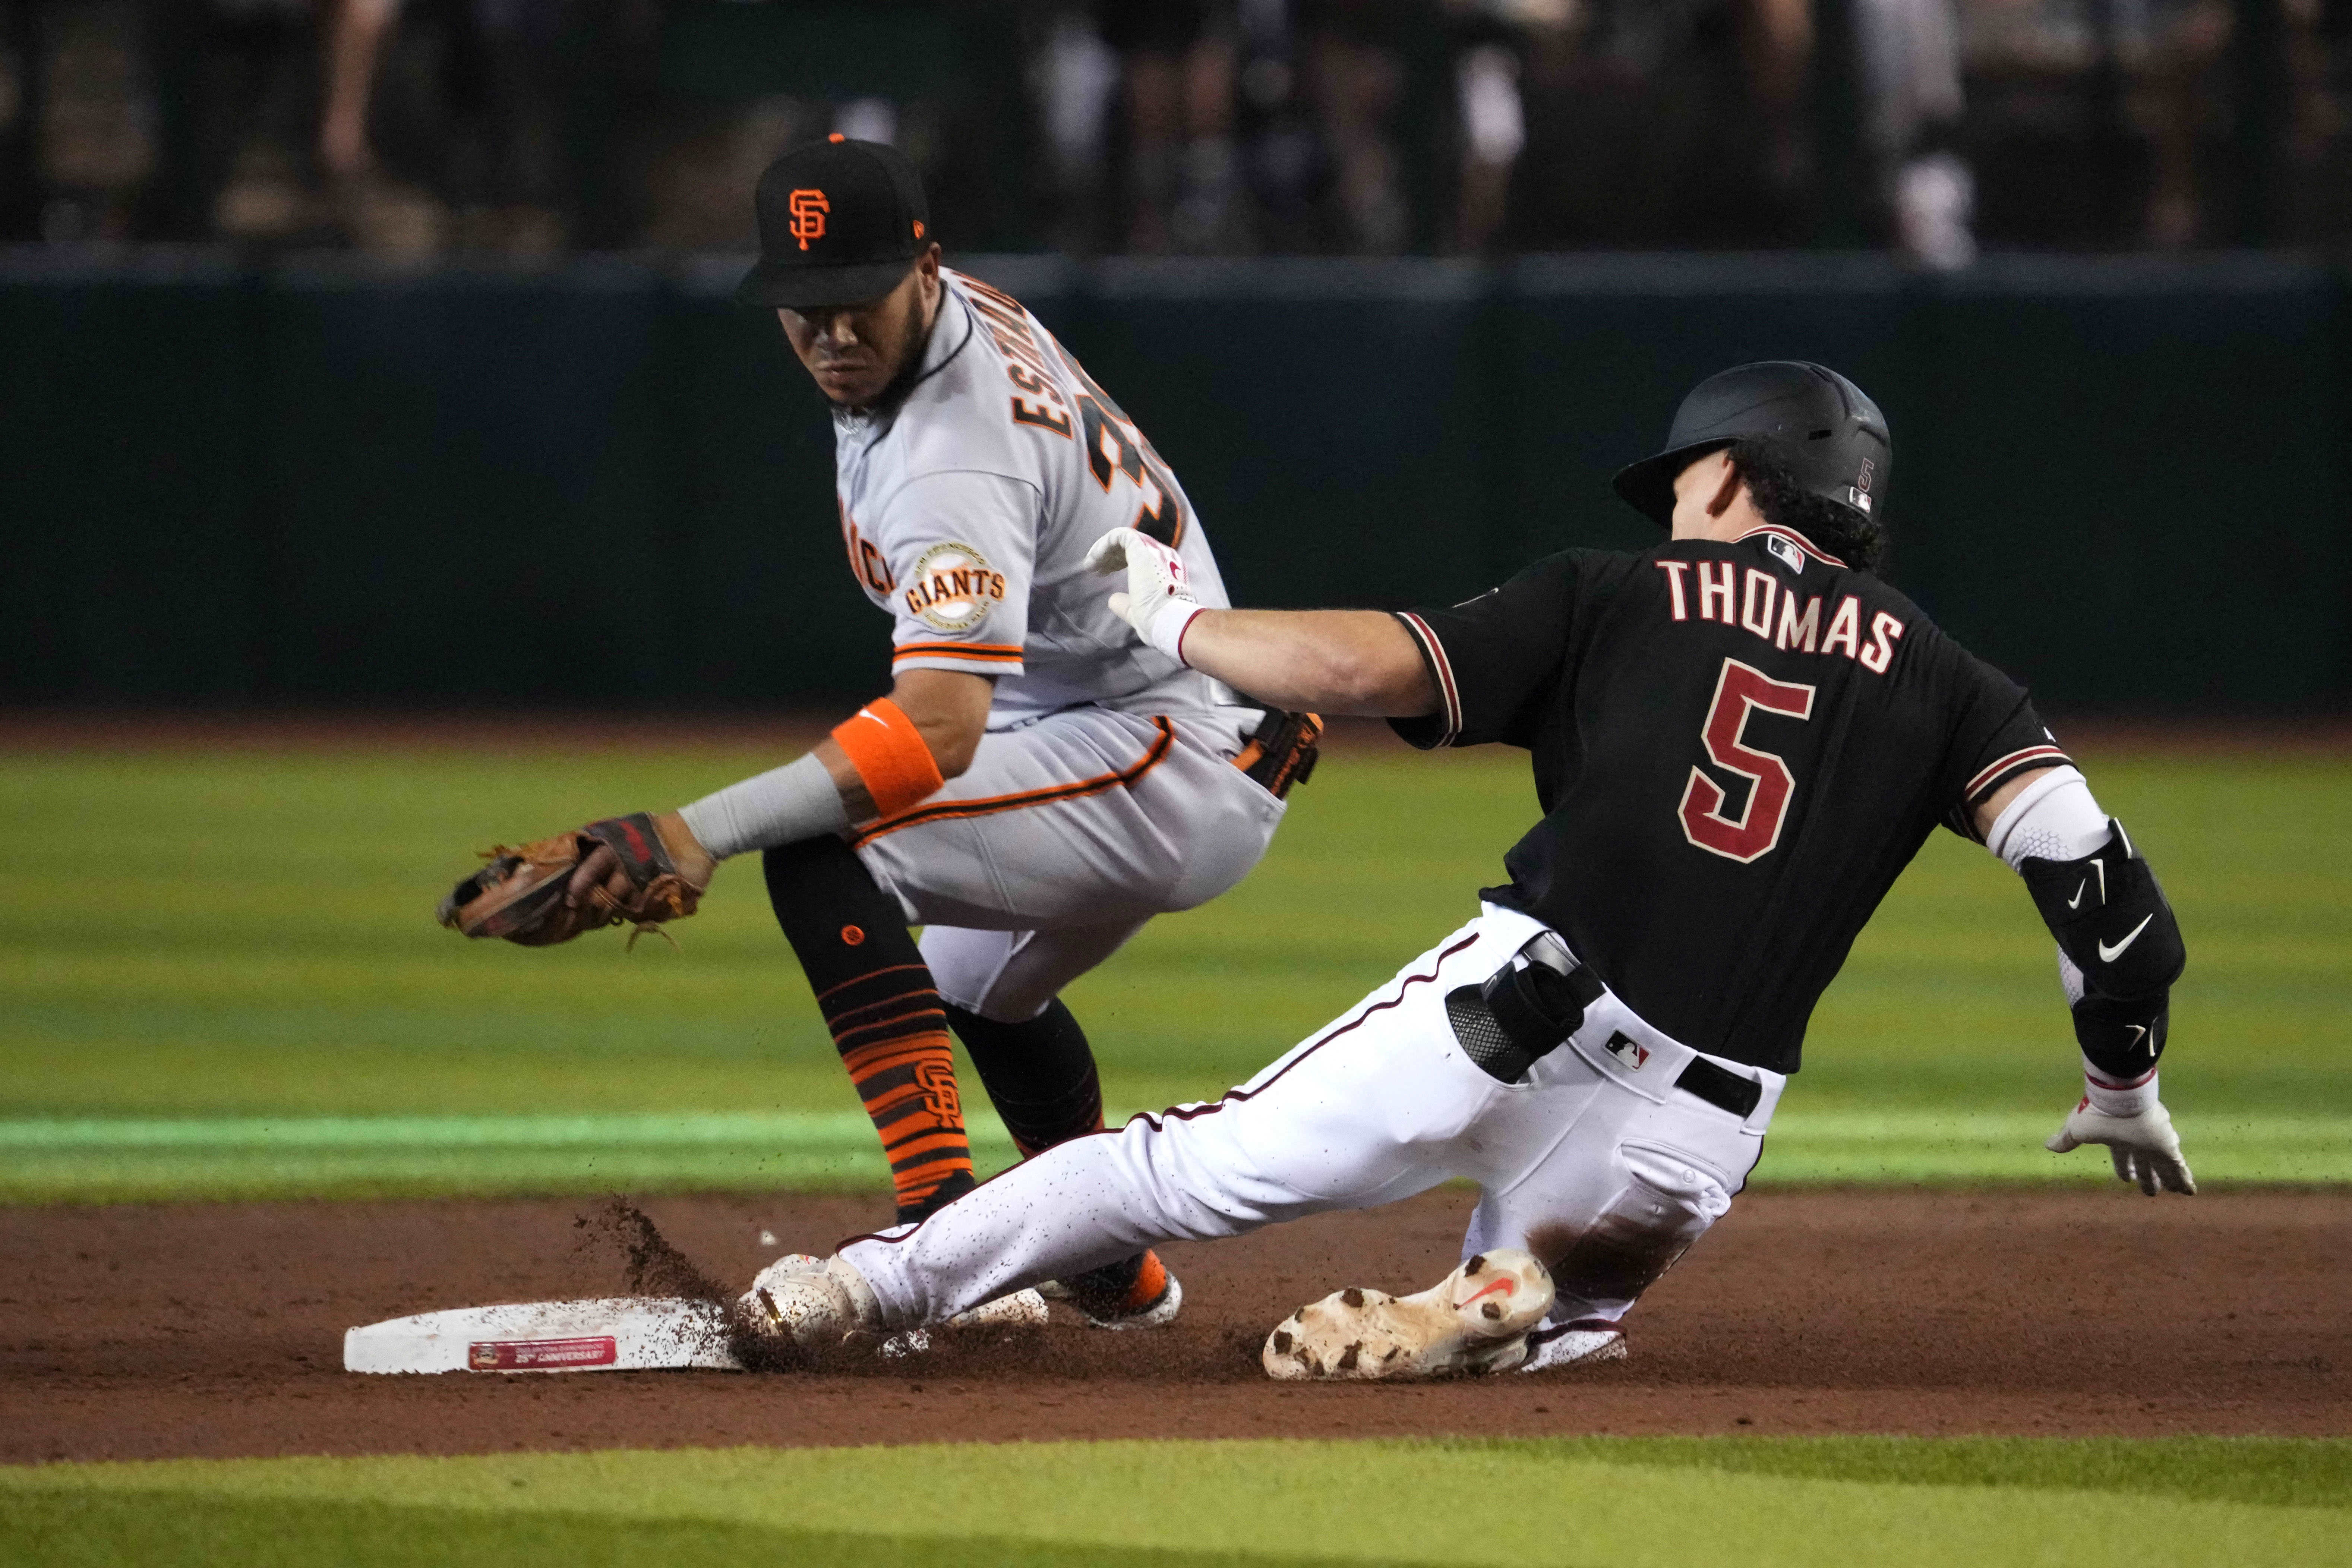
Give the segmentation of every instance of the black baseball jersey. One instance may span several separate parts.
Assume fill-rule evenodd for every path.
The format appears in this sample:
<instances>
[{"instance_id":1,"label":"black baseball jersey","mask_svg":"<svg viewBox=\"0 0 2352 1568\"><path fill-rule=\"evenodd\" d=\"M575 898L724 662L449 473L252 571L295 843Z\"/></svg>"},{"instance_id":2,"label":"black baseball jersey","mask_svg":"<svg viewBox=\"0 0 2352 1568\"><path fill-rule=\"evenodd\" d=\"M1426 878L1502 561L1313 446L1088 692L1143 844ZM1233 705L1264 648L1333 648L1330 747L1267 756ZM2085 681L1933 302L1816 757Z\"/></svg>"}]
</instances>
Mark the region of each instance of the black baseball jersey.
<instances>
[{"instance_id":1,"label":"black baseball jersey","mask_svg":"<svg viewBox=\"0 0 2352 1568\"><path fill-rule=\"evenodd\" d=\"M1971 809L2020 773L2066 762L2020 687L1946 637L1904 595L1788 531L1767 526L1731 542L1676 541L1639 554L1575 549L1540 561L1498 588L1454 607L1402 613L1441 695L1438 712L1393 726L1417 747L1504 742L1530 750L1542 818L1505 857L1508 882L1483 896L1546 921L1643 1017L1686 1045L1732 1059L1793 1073L1811 1012L1878 903L1939 820L1972 838Z\"/></svg>"}]
</instances>

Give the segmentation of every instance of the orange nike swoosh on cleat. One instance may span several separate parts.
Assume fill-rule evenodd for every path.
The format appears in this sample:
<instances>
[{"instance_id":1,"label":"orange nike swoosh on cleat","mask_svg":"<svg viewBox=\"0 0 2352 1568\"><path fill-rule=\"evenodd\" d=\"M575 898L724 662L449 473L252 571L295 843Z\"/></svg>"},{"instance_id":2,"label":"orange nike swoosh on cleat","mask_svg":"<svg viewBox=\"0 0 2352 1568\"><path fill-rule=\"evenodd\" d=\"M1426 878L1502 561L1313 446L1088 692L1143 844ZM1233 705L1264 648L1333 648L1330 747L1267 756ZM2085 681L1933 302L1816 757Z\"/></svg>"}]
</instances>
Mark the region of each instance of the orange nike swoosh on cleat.
<instances>
[{"instance_id":1,"label":"orange nike swoosh on cleat","mask_svg":"<svg viewBox=\"0 0 2352 1568\"><path fill-rule=\"evenodd\" d=\"M1464 1300L1459 1305L1465 1307L1475 1303L1487 1296L1499 1292L1508 1294L1515 1292L1516 1287L1515 1282L1508 1279L1497 1279L1469 1298Z\"/></svg>"}]
</instances>

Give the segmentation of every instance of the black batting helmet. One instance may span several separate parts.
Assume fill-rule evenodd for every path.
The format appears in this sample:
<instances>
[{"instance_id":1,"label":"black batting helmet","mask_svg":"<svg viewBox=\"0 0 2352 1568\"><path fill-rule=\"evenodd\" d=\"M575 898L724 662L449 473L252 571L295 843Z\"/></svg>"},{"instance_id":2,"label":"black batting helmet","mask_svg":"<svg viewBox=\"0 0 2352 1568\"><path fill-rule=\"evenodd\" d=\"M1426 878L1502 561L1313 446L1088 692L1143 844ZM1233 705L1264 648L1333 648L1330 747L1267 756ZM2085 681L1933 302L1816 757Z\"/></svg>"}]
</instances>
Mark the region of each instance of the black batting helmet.
<instances>
[{"instance_id":1,"label":"black batting helmet","mask_svg":"<svg viewBox=\"0 0 2352 1568\"><path fill-rule=\"evenodd\" d=\"M1825 367L1806 362L1768 361L1737 366L1710 377L1687 395L1677 409L1664 450L1618 471L1613 486L1623 500L1663 526L1670 525L1675 501L1673 480L1695 458L1748 438L1764 443L1809 492L1874 520L1883 506L1891 463L1891 441L1885 419L1876 405L1852 382Z\"/></svg>"}]
</instances>

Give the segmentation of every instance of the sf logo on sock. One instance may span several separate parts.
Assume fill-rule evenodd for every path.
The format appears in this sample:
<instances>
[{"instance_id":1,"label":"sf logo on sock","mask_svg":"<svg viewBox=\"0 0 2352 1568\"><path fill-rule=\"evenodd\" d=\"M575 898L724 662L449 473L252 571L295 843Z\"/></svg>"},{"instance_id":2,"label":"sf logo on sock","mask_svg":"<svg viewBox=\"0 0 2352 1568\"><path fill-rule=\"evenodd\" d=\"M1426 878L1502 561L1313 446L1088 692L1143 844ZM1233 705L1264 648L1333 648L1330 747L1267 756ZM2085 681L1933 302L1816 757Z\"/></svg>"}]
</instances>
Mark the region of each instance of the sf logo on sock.
<instances>
[{"instance_id":1,"label":"sf logo on sock","mask_svg":"<svg viewBox=\"0 0 2352 1568\"><path fill-rule=\"evenodd\" d=\"M915 1073L916 1085L920 1089L926 1105L935 1118L944 1121L961 1121L960 1095L950 1063L926 1061L918 1064Z\"/></svg>"}]
</instances>

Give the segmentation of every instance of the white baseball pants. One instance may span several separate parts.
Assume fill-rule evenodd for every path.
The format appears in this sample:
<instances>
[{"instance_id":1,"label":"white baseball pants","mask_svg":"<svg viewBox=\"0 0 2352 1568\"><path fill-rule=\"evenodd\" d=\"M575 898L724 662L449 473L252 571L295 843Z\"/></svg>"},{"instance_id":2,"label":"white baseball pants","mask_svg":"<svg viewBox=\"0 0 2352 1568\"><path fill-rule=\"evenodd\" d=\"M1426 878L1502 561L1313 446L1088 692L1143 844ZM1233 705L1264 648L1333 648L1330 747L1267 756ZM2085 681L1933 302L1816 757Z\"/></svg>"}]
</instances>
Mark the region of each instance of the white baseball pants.
<instances>
[{"instance_id":1,"label":"white baseball pants","mask_svg":"<svg viewBox=\"0 0 2352 1568\"><path fill-rule=\"evenodd\" d=\"M1196 907L1235 885L1259 861L1287 807L1231 763L1238 749L1235 720L1210 713L1161 717L1082 706L983 735L970 769L919 805L853 836L851 843L880 886L897 895L910 921L926 927L919 947L944 999L990 1018L1014 1022L1034 1016L1070 982L1107 958L1153 915Z\"/></svg>"},{"instance_id":2,"label":"white baseball pants","mask_svg":"<svg viewBox=\"0 0 2352 1568\"><path fill-rule=\"evenodd\" d=\"M892 1328L938 1321L1014 1289L1096 1267L1165 1240L1223 1238L1324 1210L1375 1206L1463 1176L1484 1189L1464 1250L1522 1246L1553 1267L1559 1294L1551 1321L1613 1321L1725 1211L1754 1165L1785 1079L1765 1069L1708 1058L1760 1088L1755 1110L1742 1117L1673 1086L1695 1056L1604 992L1571 1040L1538 1060L1522 1083L1500 1083L1460 1051L1443 1003L1449 991L1485 980L1545 928L1523 914L1491 907L1328 1026L1219 1100L1134 1118L1124 1128L1065 1142L995 1177L922 1222L851 1240L840 1251L871 1283Z\"/></svg>"}]
</instances>

